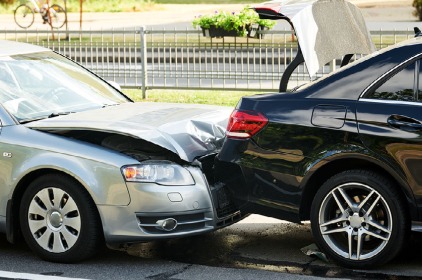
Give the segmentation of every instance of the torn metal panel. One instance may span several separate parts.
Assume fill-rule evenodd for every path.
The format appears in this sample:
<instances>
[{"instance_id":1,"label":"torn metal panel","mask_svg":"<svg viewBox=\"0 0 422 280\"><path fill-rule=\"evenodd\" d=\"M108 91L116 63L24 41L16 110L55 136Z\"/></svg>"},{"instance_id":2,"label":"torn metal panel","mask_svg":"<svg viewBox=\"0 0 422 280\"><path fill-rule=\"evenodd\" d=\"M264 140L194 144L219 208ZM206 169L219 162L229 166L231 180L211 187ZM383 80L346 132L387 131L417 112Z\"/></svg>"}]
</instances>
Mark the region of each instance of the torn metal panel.
<instances>
[{"instance_id":1,"label":"torn metal panel","mask_svg":"<svg viewBox=\"0 0 422 280\"><path fill-rule=\"evenodd\" d=\"M182 104L144 103L128 103L95 110L91 110L29 123L25 125L34 129L52 131L94 131L126 135L147 141L178 155L184 161L191 162L202 156L218 152L224 139L228 118L233 108L202 105ZM115 139L107 139L111 146L116 147Z\"/></svg>"},{"instance_id":2,"label":"torn metal panel","mask_svg":"<svg viewBox=\"0 0 422 280\"><path fill-rule=\"evenodd\" d=\"M346 55L351 54L369 54L375 51L375 48L360 10L350 2L342 0L277 0L264 3L254 8L263 18L282 19L288 20L294 29L310 76L313 77L322 66L335 59L341 58Z\"/></svg>"}]
</instances>

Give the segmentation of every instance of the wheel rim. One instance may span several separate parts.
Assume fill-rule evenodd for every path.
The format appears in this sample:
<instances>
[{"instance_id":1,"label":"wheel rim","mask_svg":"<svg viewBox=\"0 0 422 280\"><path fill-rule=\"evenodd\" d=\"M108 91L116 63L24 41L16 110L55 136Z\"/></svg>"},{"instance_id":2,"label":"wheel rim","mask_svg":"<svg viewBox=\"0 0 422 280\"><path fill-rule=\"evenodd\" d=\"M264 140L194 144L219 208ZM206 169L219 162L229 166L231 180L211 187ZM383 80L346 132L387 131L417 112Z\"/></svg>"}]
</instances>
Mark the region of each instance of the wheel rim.
<instances>
[{"instance_id":1,"label":"wheel rim","mask_svg":"<svg viewBox=\"0 0 422 280\"><path fill-rule=\"evenodd\" d=\"M77 240L80 234L81 224L81 220L79 210L77 205L71 196L59 188L55 188L51 187L40 190L33 198L29 206L28 215L28 220L29 228L36 242L44 249L50 252L57 253L61 253L66 251L73 247Z\"/></svg>"},{"instance_id":2,"label":"wheel rim","mask_svg":"<svg viewBox=\"0 0 422 280\"><path fill-rule=\"evenodd\" d=\"M321 205L319 213L319 229L323 239L332 250L339 255L347 259L354 260L364 260L374 257L382 251L390 240L393 225L392 220L392 215L389 207L384 198L374 189L366 185L358 183L348 183L338 186L330 191L324 199Z\"/></svg>"}]
</instances>

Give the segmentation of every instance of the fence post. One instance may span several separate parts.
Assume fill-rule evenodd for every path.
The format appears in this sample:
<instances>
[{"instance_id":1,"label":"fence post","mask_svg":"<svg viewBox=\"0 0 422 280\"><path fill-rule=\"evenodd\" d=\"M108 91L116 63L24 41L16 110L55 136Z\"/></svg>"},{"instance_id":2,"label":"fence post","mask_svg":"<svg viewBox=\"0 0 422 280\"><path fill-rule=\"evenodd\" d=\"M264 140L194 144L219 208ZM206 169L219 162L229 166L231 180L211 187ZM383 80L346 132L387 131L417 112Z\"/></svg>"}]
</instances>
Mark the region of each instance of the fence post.
<instances>
[{"instance_id":1,"label":"fence post","mask_svg":"<svg viewBox=\"0 0 422 280\"><path fill-rule=\"evenodd\" d=\"M335 59L331 61L330 64L330 72L334 72L336 69L336 59Z\"/></svg>"},{"instance_id":2,"label":"fence post","mask_svg":"<svg viewBox=\"0 0 422 280\"><path fill-rule=\"evenodd\" d=\"M141 25L140 29L140 33L141 53L141 78L142 88L141 86L142 92L142 98L145 99L147 98L146 90L147 84L147 59L146 42L146 38L145 27Z\"/></svg>"}]
</instances>

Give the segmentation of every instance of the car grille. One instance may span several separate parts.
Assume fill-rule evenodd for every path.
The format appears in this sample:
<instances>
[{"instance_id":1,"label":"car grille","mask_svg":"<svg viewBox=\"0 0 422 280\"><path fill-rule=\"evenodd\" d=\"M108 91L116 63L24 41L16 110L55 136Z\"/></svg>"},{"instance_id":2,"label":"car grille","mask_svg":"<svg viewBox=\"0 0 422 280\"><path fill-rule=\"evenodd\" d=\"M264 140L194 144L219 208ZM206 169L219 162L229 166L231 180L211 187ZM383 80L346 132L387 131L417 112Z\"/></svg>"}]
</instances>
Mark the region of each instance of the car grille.
<instances>
[{"instance_id":1,"label":"car grille","mask_svg":"<svg viewBox=\"0 0 422 280\"><path fill-rule=\"evenodd\" d=\"M213 221L211 218L207 218L204 213L195 213L175 215L174 213L162 214L156 215L137 213L136 215L138 220L139 226L145 233L154 234L169 234L189 232L195 231L207 228L212 226ZM173 219L177 221L177 225L175 229L167 231L161 228L157 223L157 221L164 220L166 219Z\"/></svg>"}]
</instances>

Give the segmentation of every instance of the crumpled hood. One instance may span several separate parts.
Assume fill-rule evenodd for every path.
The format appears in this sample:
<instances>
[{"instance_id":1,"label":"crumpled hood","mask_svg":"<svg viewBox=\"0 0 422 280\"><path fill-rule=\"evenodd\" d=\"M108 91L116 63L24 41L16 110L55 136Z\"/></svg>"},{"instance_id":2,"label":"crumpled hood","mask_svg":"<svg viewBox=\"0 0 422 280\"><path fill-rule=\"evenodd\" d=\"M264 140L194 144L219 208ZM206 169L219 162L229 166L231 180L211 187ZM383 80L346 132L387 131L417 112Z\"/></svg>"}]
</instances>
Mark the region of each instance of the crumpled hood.
<instances>
[{"instance_id":1,"label":"crumpled hood","mask_svg":"<svg viewBox=\"0 0 422 280\"><path fill-rule=\"evenodd\" d=\"M198 157L218 152L224 139L227 124L232 108L206 105L188 104L142 103L127 103L114 106L46 119L25 124L28 127L39 130L86 130L110 132L133 136L158 145L178 155L183 160L191 162Z\"/></svg>"}]
</instances>

